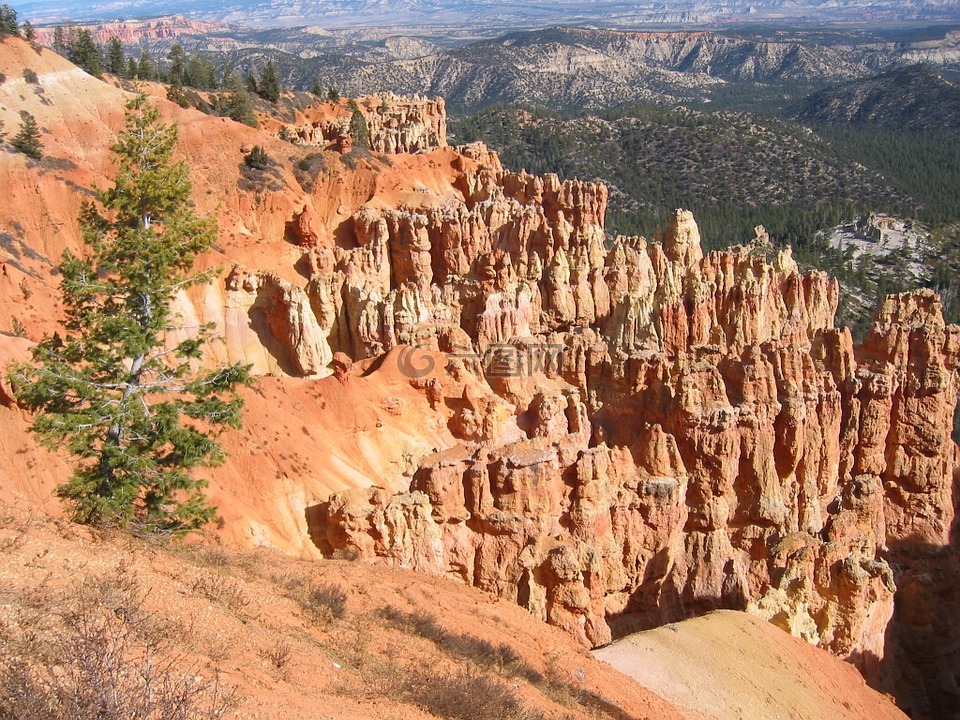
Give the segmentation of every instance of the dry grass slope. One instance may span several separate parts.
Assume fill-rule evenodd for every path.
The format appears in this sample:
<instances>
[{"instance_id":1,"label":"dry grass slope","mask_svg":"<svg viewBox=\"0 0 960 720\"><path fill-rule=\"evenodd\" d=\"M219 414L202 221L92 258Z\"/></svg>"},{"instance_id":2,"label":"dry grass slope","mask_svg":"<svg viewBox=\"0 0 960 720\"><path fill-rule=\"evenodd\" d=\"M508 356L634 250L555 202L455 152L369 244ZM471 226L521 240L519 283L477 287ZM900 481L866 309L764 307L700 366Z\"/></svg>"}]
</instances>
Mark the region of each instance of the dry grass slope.
<instances>
[{"instance_id":1,"label":"dry grass slope","mask_svg":"<svg viewBox=\"0 0 960 720\"><path fill-rule=\"evenodd\" d=\"M160 545L124 536L92 536L86 529L10 505L0 507L0 684L0 720L31 718L86 720L201 720L310 717L498 719L676 718L673 708L592 658L561 631L540 624L519 608L469 588L418 574L337 561L306 562L265 550L238 551L210 545Z\"/></svg>"}]
</instances>

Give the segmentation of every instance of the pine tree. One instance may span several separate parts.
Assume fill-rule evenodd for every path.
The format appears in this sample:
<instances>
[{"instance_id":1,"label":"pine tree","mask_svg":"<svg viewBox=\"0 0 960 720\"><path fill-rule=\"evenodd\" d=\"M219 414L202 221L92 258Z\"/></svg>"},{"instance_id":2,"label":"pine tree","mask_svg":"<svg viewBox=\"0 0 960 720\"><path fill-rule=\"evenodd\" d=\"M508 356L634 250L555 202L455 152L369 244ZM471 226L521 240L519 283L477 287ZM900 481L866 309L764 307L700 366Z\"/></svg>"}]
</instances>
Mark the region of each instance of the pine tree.
<instances>
[{"instance_id":1,"label":"pine tree","mask_svg":"<svg viewBox=\"0 0 960 720\"><path fill-rule=\"evenodd\" d=\"M174 82L167 88L167 98L181 107L186 108L191 106L190 100L183 88L183 86L178 82Z\"/></svg>"},{"instance_id":2,"label":"pine tree","mask_svg":"<svg viewBox=\"0 0 960 720\"><path fill-rule=\"evenodd\" d=\"M64 30L61 25L57 25L54 30L53 41L53 45L52 45L54 52L61 55L65 55L67 51L67 45L65 41Z\"/></svg>"},{"instance_id":3,"label":"pine tree","mask_svg":"<svg viewBox=\"0 0 960 720\"><path fill-rule=\"evenodd\" d=\"M190 57L186 70L186 76L183 84L200 89L213 90L217 88L216 71L213 65L208 61L198 55L195 54Z\"/></svg>"},{"instance_id":4,"label":"pine tree","mask_svg":"<svg viewBox=\"0 0 960 720\"><path fill-rule=\"evenodd\" d=\"M109 72L119 77L124 75L127 70L127 64L126 57L122 43L117 37L112 37L107 44L107 64Z\"/></svg>"},{"instance_id":5,"label":"pine tree","mask_svg":"<svg viewBox=\"0 0 960 720\"><path fill-rule=\"evenodd\" d=\"M155 81L158 76L158 72L157 67L153 60L151 55L147 49L143 49L140 55L137 68L137 77L142 80L149 81Z\"/></svg>"},{"instance_id":6,"label":"pine tree","mask_svg":"<svg viewBox=\"0 0 960 720\"><path fill-rule=\"evenodd\" d=\"M273 61L269 60L266 64L263 71L257 92L263 98L271 102L275 103L280 99L281 88L280 79Z\"/></svg>"},{"instance_id":7,"label":"pine tree","mask_svg":"<svg viewBox=\"0 0 960 720\"><path fill-rule=\"evenodd\" d=\"M40 141L40 132L36 121L32 114L26 111L20 111L21 121L19 132L11 141L11 145L17 150L34 159L40 160L43 154L42 145Z\"/></svg>"},{"instance_id":8,"label":"pine tree","mask_svg":"<svg viewBox=\"0 0 960 720\"><path fill-rule=\"evenodd\" d=\"M336 87L331 86L328 91L327 95L327 99L334 103L340 103L340 93Z\"/></svg>"},{"instance_id":9,"label":"pine tree","mask_svg":"<svg viewBox=\"0 0 960 720\"><path fill-rule=\"evenodd\" d=\"M11 35L16 36L20 36L20 31L18 23L16 10L8 4L0 4L0 36Z\"/></svg>"},{"instance_id":10,"label":"pine tree","mask_svg":"<svg viewBox=\"0 0 960 720\"><path fill-rule=\"evenodd\" d=\"M227 87L228 93L225 103L224 114L233 120L257 128L257 121L253 113L252 99L243 82L238 79L236 75L230 75L227 80Z\"/></svg>"},{"instance_id":11,"label":"pine tree","mask_svg":"<svg viewBox=\"0 0 960 720\"><path fill-rule=\"evenodd\" d=\"M33 351L33 363L16 365L8 375L21 403L38 412L32 428L47 447L65 449L78 459L73 476L56 490L78 522L124 527L139 532L188 532L201 527L215 515L202 493L205 483L191 476L191 468L220 464L225 457L215 437L227 427L239 427L241 404L234 391L249 380L246 368L236 365L205 372L195 370L212 328L204 326L191 338L169 347L164 340L179 323L171 303L178 292L211 279L212 273L192 270L196 255L210 248L216 237L216 224L194 214L187 165L170 160L177 137L176 127L159 124L157 111L141 93L128 104L126 126L112 149L119 163L114 188L97 192L98 205L87 203L79 218L88 252L81 258L66 252L61 265L61 292L67 319L63 332L43 339Z\"/></svg>"},{"instance_id":12,"label":"pine tree","mask_svg":"<svg viewBox=\"0 0 960 720\"><path fill-rule=\"evenodd\" d=\"M175 43L168 53L167 58L170 62L170 67L168 75L168 83L182 85L186 83L186 65L187 59L182 47L179 43Z\"/></svg>"},{"instance_id":13,"label":"pine tree","mask_svg":"<svg viewBox=\"0 0 960 720\"><path fill-rule=\"evenodd\" d=\"M314 96L320 97L324 96L323 89L319 79L315 78L313 82L311 91Z\"/></svg>"},{"instance_id":14,"label":"pine tree","mask_svg":"<svg viewBox=\"0 0 960 720\"><path fill-rule=\"evenodd\" d=\"M35 39L36 35L35 29L30 21L24 21L22 28L22 35L24 39L28 41L32 41Z\"/></svg>"},{"instance_id":15,"label":"pine tree","mask_svg":"<svg viewBox=\"0 0 960 720\"><path fill-rule=\"evenodd\" d=\"M98 77L102 74L103 68L99 46L95 43L89 30L80 28L75 34L74 38L70 45L70 60L91 75Z\"/></svg>"},{"instance_id":16,"label":"pine tree","mask_svg":"<svg viewBox=\"0 0 960 720\"><path fill-rule=\"evenodd\" d=\"M270 158L260 145L254 145L250 152L245 158L246 165L254 169L263 170L269 167L270 163Z\"/></svg>"},{"instance_id":17,"label":"pine tree","mask_svg":"<svg viewBox=\"0 0 960 720\"><path fill-rule=\"evenodd\" d=\"M350 134L354 148L365 150L369 150L371 146L368 126L363 114L357 106L353 103L355 109L353 110L350 122Z\"/></svg>"}]
</instances>

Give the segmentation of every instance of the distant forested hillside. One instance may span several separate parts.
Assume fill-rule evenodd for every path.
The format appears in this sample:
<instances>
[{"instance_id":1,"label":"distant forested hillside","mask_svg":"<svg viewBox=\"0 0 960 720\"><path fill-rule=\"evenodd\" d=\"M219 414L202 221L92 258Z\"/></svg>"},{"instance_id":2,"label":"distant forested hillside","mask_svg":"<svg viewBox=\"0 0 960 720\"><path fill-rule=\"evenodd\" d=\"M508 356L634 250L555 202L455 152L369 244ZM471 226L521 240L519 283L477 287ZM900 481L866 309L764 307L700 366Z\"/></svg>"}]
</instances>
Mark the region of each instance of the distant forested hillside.
<instances>
[{"instance_id":1,"label":"distant forested hillside","mask_svg":"<svg viewBox=\"0 0 960 720\"><path fill-rule=\"evenodd\" d=\"M557 114L529 106L497 106L477 114L451 119L451 140L456 143L483 140L500 153L507 168L605 181L611 188L607 228L610 233L652 235L674 208L684 207L695 212L707 249L750 242L756 225L764 225L776 245L790 245L801 264L827 270L839 278L846 289L839 319L862 335L880 295L922 284L941 291L949 320L960 321L960 146L945 129L894 129L859 123L818 124L812 128L770 115L732 111L708 112L681 107L639 106L593 114ZM914 220L929 229L930 244L924 251L925 270L920 281L831 246L819 232L870 212L891 214Z\"/></svg>"},{"instance_id":2,"label":"distant forested hillside","mask_svg":"<svg viewBox=\"0 0 960 720\"><path fill-rule=\"evenodd\" d=\"M605 180L612 188L607 228L613 233L649 235L675 207L693 209L708 247L724 247L751 239L755 225L764 224L775 240L800 246L819 229L871 208L892 211L913 206L913 200L878 173L838 152L830 143L803 127L780 119L735 112L708 113L682 108L640 106L592 115L567 116L527 107L499 106L475 115L450 120L453 142L484 141L500 152L506 166L536 173L557 172L566 177Z\"/></svg>"}]
</instances>

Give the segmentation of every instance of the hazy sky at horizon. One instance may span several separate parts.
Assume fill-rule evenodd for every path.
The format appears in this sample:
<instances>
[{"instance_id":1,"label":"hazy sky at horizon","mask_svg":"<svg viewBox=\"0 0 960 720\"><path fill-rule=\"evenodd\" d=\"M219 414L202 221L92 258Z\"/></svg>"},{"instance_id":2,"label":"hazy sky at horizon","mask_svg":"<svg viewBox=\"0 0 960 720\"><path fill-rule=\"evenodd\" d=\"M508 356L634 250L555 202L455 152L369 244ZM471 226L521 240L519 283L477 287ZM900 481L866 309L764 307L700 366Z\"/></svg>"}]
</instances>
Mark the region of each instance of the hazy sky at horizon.
<instances>
[{"instance_id":1,"label":"hazy sky at horizon","mask_svg":"<svg viewBox=\"0 0 960 720\"><path fill-rule=\"evenodd\" d=\"M362 25L405 26L424 24L492 25L502 27L531 27L562 23L595 23L601 25L667 25L728 24L793 22L862 25L875 24L960 22L960 3L955 0L794 0L790 2L757 0L648 0L644 2L561 0L528 0L521 4L498 0L86 0L25 0L13 3L21 18L44 22L72 19L80 21L153 17L170 14L182 14L201 19L277 26L314 23L336 28Z\"/></svg>"}]
</instances>

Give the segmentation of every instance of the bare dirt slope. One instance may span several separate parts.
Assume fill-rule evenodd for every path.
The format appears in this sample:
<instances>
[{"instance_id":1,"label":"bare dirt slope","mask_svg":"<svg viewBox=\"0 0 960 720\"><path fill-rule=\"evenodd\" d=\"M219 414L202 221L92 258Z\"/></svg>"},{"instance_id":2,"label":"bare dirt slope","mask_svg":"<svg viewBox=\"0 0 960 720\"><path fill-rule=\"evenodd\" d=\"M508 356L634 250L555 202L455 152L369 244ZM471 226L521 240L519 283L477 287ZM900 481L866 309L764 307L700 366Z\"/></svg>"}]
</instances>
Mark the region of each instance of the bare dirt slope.
<instances>
[{"instance_id":1,"label":"bare dirt slope","mask_svg":"<svg viewBox=\"0 0 960 720\"><path fill-rule=\"evenodd\" d=\"M822 652L807 643L792 637L757 617L734 611L717 611L704 616L629 636L609 646L593 651L594 655L676 705L703 713L717 720L843 720L906 718L904 714L885 698L869 688L854 667Z\"/></svg>"},{"instance_id":2,"label":"bare dirt slope","mask_svg":"<svg viewBox=\"0 0 960 720\"><path fill-rule=\"evenodd\" d=\"M583 651L568 634L537 621L519 607L469 587L420 574L342 561L308 562L273 551L235 551L208 545L164 547L125 537L95 538L77 526L47 517L21 504L0 504L0 703L14 698L6 671L12 658L41 663L52 656L70 667L70 619L79 611L108 638L118 629L132 631L131 645L137 646L142 633L159 639L165 655L177 658L170 678L193 675L210 682L219 673L221 689L236 696L227 718L286 720L305 717L338 719L503 718L644 718L668 720L691 717ZM133 627L125 625L128 617L142 619Z\"/></svg>"}]
</instances>

